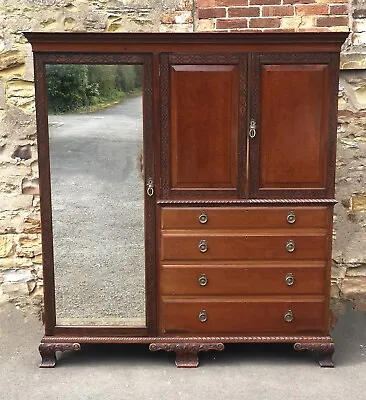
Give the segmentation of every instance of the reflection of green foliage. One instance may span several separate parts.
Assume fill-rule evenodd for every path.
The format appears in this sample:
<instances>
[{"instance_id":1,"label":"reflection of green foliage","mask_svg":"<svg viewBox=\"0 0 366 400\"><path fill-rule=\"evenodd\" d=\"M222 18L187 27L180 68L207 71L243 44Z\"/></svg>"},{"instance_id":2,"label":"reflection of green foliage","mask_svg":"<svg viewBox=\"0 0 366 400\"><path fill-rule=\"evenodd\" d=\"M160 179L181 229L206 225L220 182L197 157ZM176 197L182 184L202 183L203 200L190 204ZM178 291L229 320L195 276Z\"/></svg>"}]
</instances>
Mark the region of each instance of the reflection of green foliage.
<instances>
[{"instance_id":1,"label":"reflection of green foliage","mask_svg":"<svg viewBox=\"0 0 366 400\"><path fill-rule=\"evenodd\" d=\"M63 65L47 65L46 69L47 73L48 103L50 113L60 113L73 111L83 107L116 100L123 98L126 93L130 93L136 89L141 88L142 82L142 69L140 65L86 65L67 64Z\"/></svg>"}]
</instances>

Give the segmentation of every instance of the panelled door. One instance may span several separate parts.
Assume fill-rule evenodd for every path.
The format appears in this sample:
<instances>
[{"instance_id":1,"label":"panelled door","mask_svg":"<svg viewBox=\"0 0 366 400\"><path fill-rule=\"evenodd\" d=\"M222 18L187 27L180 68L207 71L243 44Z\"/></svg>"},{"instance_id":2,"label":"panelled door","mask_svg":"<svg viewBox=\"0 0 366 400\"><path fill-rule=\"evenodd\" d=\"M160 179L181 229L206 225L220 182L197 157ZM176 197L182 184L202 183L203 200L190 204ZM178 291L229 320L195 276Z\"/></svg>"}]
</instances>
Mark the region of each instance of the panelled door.
<instances>
[{"instance_id":1,"label":"panelled door","mask_svg":"<svg viewBox=\"0 0 366 400\"><path fill-rule=\"evenodd\" d=\"M330 197L332 184L326 184L334 179L327 172L327 166L333 163L335 142L332 133L336 122L336 93L332 93L338 87L334 81L337 77L336 69L338 64L336 55L325 53L281 53L251 55L250 94L250 124L253 128L249 141L250 167L250 197L257 198L293 198ZM329 106L329 98L335 99Z\"/></svg>"},{"instance_id":2,"label":"panelled door","mask_svg":"<svg viewBox=\"0 0 366 400\"><path fill-rule=\"evenodd\" d=\"M236 198L245 196L246 165L245 161L246 147L246 106L247 56L233 53L211 54L174 54L161 55L161 130L162 138L161 155L162 163L161 198L166 199Z\"/></svg>"}]
</instances>

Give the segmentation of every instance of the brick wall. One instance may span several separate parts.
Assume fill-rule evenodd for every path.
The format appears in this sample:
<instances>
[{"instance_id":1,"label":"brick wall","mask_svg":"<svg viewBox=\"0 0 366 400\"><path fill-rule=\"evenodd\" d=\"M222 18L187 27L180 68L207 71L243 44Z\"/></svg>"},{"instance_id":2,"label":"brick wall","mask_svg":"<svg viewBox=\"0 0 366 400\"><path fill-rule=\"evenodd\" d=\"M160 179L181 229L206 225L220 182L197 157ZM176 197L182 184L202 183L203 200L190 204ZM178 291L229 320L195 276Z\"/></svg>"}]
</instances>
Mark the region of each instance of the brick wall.
<instances>
[{"instance_id":1,"label":"brick wall","mask_svg":"<svg viewBox=\"0 0 366 400\"><path fill-rule=\"evenodd\" d=\"M329 1L321 0L197 0L196 6L197 16L197 26L199 31L209 31L254 32L263 31L261 32L283 31L342 31L347 30L349 22L349 3L344 0L333 0Z\"/></svg>"}]
</instances>

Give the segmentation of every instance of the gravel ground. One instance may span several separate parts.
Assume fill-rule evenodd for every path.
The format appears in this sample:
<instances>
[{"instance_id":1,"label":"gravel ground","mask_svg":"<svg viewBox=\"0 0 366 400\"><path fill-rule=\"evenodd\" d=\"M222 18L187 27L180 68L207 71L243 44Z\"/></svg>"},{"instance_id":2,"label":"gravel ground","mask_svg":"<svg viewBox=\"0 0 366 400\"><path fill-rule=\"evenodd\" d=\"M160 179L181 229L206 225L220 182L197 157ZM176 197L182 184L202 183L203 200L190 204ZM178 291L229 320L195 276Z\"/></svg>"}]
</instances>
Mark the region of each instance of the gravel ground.
<instances>
[{"instance_id":1,"label":"gravel ground","mask_svg":"<svg viewBox=\"0 0 366 400\"><path fill-rule=\"evenodd\" d=\"M142 150L142 97L127 100L120 104L92 114L57 115L49 117L50 131L52 201L53 223L57 322L62 325L75 324L91 325L96 324L145 325L143 201L144 182L141 175L140 158Z\"/></svg>"}]
</instances>

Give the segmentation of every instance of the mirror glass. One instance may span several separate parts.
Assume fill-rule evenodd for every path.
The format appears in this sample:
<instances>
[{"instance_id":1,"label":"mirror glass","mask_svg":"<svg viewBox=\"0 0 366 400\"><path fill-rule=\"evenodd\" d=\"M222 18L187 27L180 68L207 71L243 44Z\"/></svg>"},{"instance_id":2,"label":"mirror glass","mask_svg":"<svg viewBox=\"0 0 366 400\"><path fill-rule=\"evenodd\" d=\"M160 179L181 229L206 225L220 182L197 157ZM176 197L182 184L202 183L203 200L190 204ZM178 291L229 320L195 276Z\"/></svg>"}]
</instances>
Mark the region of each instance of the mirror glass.
<instances>
[{"instance_id":1,"label":"mirror glass","mask_svg":"<svg viewBox=\"0 0 366 400\"><path fill-rule=\"evenodd\" d=\"M55 282L56 325L87 325L146 326L145 311L144 193L143 160L142 65L110 65L50 64L46 66L50 149L51 193Z\"/></svg>"}]
</instances>

